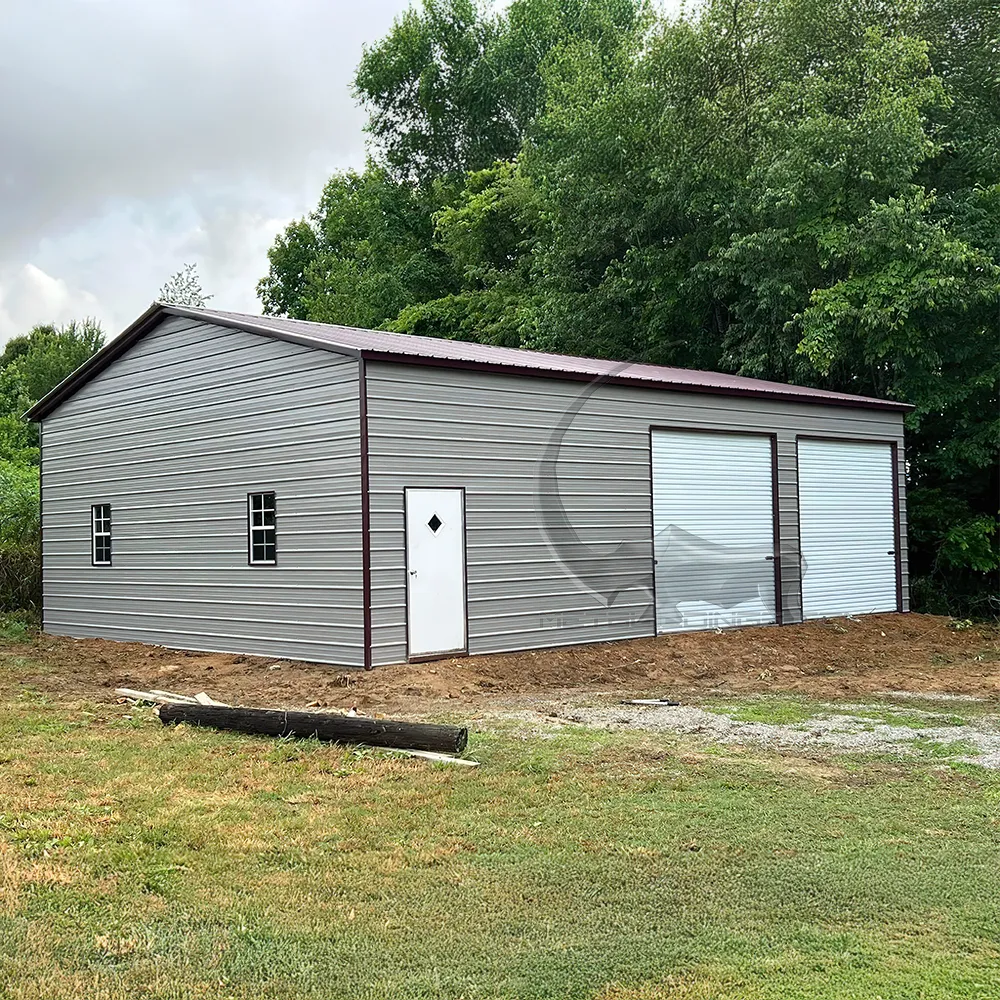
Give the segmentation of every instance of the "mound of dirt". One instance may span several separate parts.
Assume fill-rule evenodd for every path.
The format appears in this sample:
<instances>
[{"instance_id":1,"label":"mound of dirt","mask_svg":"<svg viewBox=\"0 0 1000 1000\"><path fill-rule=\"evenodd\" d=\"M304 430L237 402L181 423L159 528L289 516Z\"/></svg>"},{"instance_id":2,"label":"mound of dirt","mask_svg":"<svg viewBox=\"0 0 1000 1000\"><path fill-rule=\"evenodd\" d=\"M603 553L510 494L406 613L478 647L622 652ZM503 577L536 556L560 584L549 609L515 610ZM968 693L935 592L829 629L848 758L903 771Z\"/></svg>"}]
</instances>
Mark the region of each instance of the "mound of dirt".
<instances>
[{"instance_id":1,"label":"mound of dirt","mask_svg":"<svg viewBox=\"0 0 1000 1000\"><path fill-rule=\"evenodd\" d=\"M890 690L963 694L1000 699L1000 630L986 626L957 629L949 618L913 614L883 614L778 627L771 626L669 635L639 640L380 667L371 672L251 656L186 652L134 643L41 636L35 642L0 646L0 660L17 655L38 664L37 674L28 666L18 671L23 683L61 698L111 700L114 687L153 688L192 693L204 690L217 699L238 704L357 709L365 713L421 714L459 706L472 710L509 697L568 691L604 691L674 697L715 692L790 692L823 698L846 698Z\"/></svg>"}]
</instances>

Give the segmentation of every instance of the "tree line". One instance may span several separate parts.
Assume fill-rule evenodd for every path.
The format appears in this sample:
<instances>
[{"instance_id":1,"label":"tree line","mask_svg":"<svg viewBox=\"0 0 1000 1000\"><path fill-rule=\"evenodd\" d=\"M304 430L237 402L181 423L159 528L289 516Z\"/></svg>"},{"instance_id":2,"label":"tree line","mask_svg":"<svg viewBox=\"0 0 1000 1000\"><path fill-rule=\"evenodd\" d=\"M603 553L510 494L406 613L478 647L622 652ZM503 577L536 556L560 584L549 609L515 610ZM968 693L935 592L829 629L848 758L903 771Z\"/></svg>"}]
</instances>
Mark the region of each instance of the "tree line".
<instances>
[{"instance_id":1,"label":"tree line","mask_svg":"<svg viewBox=\"0 0 1000 1000\"><path fill-rule=\"evenodd\" d=\"M472 0L422 0L400 16L387 36L365 50L353 82L367 115L370 153L365 169L334 174L308 217L293 222L275 239L258 293L267 314L496 344L721 371L906 401L911 559L915 608L959 614L997 614L1000 311L1000 7L979 0L710 0L670 17L645 0L515 0L500 12Z\"/></svg>"}]
</instances>

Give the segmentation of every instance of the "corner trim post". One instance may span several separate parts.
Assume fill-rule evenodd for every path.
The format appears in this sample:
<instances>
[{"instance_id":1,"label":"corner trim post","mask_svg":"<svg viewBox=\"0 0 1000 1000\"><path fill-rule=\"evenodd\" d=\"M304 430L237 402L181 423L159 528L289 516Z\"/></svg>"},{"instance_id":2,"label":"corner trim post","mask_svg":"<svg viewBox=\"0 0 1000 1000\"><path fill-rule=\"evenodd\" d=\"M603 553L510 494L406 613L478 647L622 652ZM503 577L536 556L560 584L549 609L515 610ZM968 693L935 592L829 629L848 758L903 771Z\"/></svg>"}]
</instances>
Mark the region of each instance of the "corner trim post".
<instances>
[{"instance_id":1,"label":"corner trim post","mask_svg":"<svg viewBox=\"0 0 1000 1000\"><path fill-rule=\"evenodd\" d=\"M371 558L370 507L369 480L369 448L366 361L362 358L358 358L359 386L360 462L360 472L362 551L363 646L364 670L373 669L373 652Z\"/></svg>"}]
</instances>

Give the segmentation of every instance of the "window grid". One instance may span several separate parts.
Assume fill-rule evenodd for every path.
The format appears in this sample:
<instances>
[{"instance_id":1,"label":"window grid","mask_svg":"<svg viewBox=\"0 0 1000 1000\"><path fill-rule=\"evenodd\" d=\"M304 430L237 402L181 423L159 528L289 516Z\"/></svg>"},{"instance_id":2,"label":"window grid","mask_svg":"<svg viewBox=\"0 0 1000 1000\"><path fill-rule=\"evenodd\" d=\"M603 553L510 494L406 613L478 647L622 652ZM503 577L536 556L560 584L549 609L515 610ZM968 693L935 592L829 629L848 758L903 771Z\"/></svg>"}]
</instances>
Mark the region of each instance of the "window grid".
<instances>
[{"instance_id":1,"label":"window grid","mask_svg":"<svg viewBox=\"0 0 1000 1000\"><path fill-rule=\"evenodd\" d=\"M254 565L274 565L276 561L276 498L273 492L248 494L248 546L249 564Z\"/></svg>"},{"instance_id":2,"label":"window grid","mask_svg":"<svg viewBox=\"0 0 1000 1000\"><path fill-rule=\"evenodd\" d=\"M92 504L92 565L112 565L111 542L111 504Z\"/></svg>"}]
</instances>

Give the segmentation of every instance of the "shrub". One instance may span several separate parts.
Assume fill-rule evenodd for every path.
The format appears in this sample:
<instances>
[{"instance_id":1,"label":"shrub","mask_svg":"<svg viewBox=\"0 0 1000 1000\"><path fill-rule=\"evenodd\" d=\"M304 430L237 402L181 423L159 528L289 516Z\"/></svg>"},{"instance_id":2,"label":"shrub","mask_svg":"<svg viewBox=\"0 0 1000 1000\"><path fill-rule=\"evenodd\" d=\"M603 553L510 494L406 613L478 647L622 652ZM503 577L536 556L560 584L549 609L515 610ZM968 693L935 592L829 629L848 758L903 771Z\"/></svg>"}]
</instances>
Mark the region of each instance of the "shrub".
<instances>
[{"instance_id":1,"label":"shrub","mask_svg":"<svg viewBox=\"0 0 1000 1000\"><path fill-rule=\"evenodd\" d=\"M39 543L39 524L40 520L38 467L0 461L0 612L29 611L37 613L41 607L41 565Z\"/></svg>"},{"instance_id":2,"label":"shrub","mask_svg":"<svg viewBox=\"0 0 1000 1000\"><path fill-rule=\"evenodd\" d=\"M37 614L41 607L41 565L39 548L36 542L20 546L7 544L0 545L0 613L27 611Z\"/></svg>"}]
</instances>

